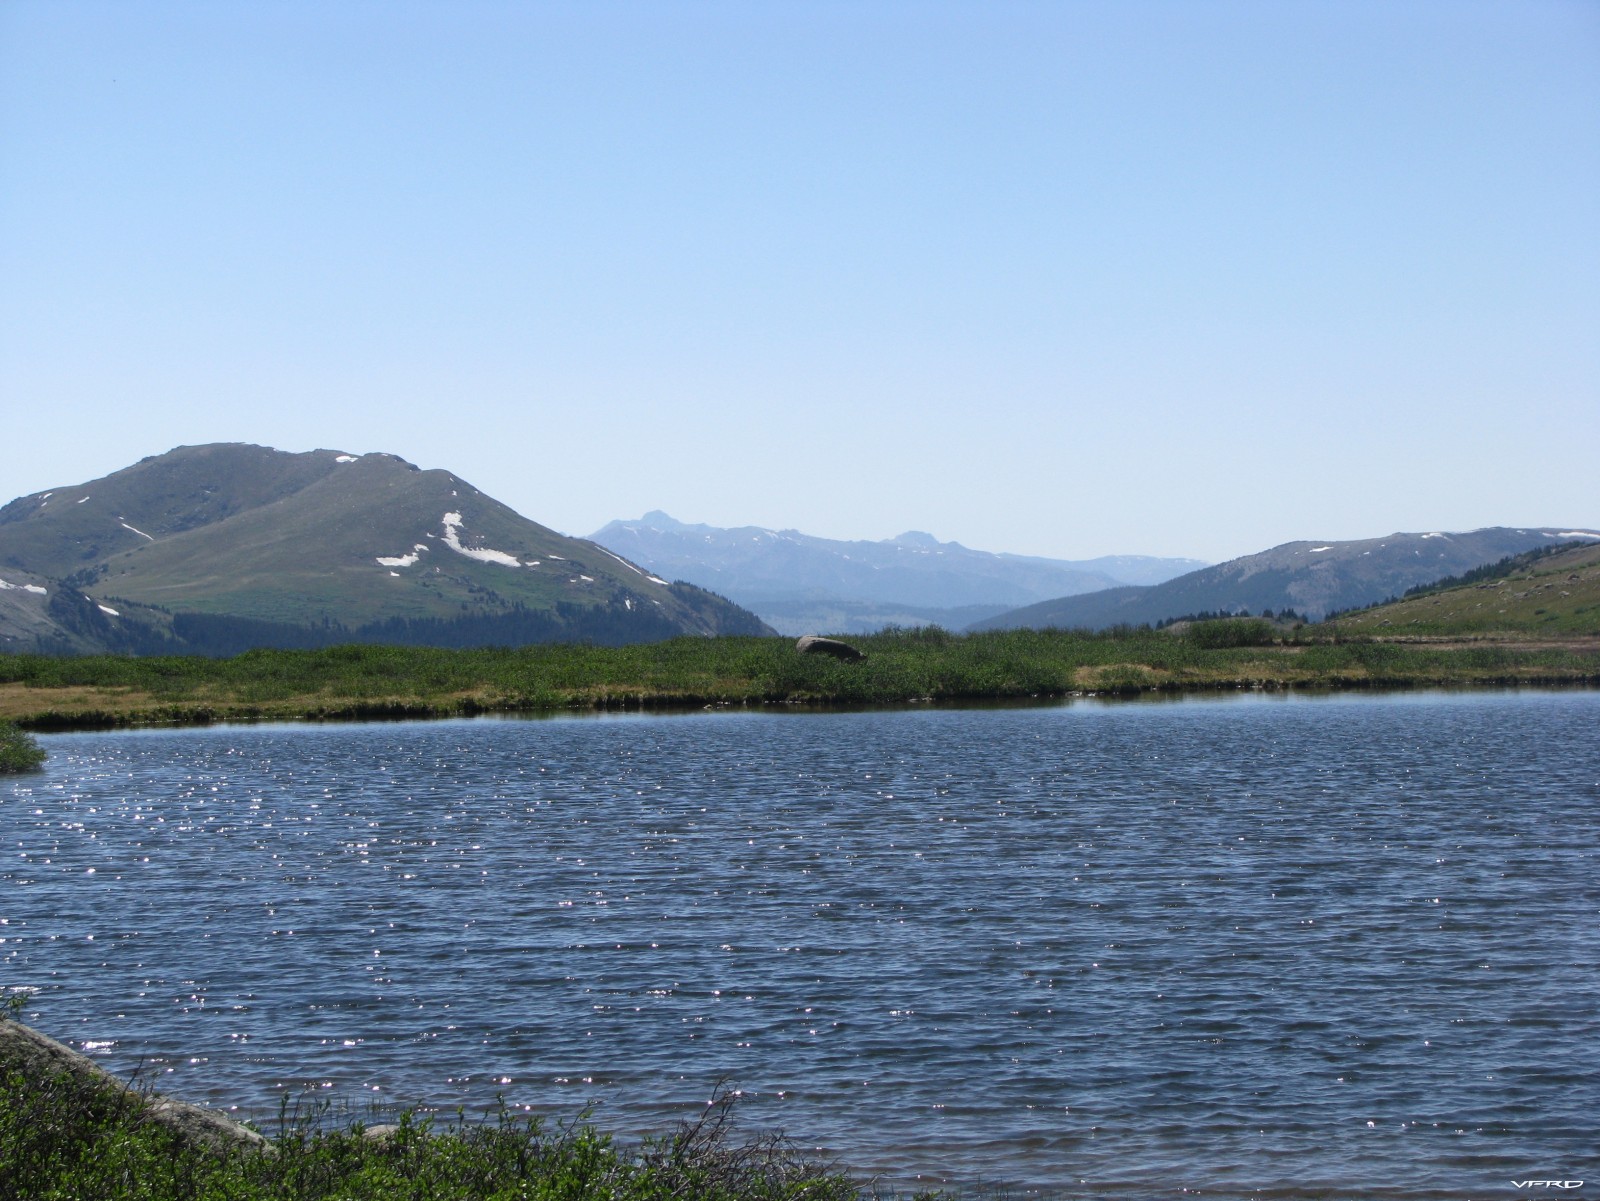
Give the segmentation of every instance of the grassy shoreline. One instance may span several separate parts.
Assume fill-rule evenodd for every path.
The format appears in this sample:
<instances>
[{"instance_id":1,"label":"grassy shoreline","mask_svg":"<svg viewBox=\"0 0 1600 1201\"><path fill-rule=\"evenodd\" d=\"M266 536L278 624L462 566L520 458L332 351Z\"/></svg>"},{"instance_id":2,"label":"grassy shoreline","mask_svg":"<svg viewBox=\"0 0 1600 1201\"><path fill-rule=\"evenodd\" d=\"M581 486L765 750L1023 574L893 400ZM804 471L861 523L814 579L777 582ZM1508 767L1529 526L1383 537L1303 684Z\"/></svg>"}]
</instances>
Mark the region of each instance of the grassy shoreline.
<instances>
[{"instance_id":1,"label":"grassy shoreline","mask_svg":"<svg viewBox=\"0 0 1600 1201\"><path fill-rule=\"evenodd\" d=\"M30 730L54 730L261 720L353 720L745 706L871 706L1260 689L1327 690L1467 686L1600 686L1600 637L1531 640L1511 634L1452 640L1339 638L1236 621L1198 625L1183 635L1164 631L1006 631L962 636L935 629L885 632L851 640L867 654L860 664L798 654L788 638L686 638L622 648L542 644L512 649L456 650L360 645L309 651L254 651L229 659L0 655L0 718Z\"/></svg>"},{"instance_id":2,"label":"grassy shoreline","mask_svg":"<svg viewBox=\"0 0 1600 1201\"><path fill-rule=\"evenodd\" d=\"M335 1121L327 1103L283 1107L270 1138L221 1114L167 1098L115 1078L69 1047L0 1016L0 1196L65 1201L94 1197L140 1198L144 1201L427 1201L445 1197L513 1201L860 1201L872 1192L836 1166L817 1159L780 1134L736 1135L731 1119L736 1093L721 1086L703 1110L667 1134L625 1146L582 1119L550 1123L506 1105L482 1117L442 1122L405 1110L379 1126L356 1120Z\"/></svg>"}]
</instances>

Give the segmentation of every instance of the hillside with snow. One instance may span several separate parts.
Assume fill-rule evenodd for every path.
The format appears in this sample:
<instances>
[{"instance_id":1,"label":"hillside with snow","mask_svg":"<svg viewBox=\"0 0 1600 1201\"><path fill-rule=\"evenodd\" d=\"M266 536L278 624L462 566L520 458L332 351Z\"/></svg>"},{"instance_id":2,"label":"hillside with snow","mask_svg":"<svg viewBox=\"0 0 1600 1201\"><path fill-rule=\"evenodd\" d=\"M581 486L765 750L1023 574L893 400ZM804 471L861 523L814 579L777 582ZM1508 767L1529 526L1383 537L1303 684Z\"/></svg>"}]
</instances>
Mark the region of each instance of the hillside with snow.
<instances>
[{"instance_id":1,"label":"hillside with snow","mask_svg":"<svg viewBox=\"0 0 1600 1201\"><path fill-rule=\"evenodd\" d=\"M652 640L676 634L767 633L760 620L720 597L662 577L588 541L566 537L518 514L449 471L421 469L394 456L322 450L295 454L240 443L182 447L99 479L22 497L0 509L0 571L24 572L48 594L52 581L89 599L115 627L125 604L166 614L155 624L190 640L233 627L272 644L305 645L340 639L440 642L449 645L577 639L611 642ZM29 640L26 622L0 626L9 646Z\"/></svg>"}]
</instances>

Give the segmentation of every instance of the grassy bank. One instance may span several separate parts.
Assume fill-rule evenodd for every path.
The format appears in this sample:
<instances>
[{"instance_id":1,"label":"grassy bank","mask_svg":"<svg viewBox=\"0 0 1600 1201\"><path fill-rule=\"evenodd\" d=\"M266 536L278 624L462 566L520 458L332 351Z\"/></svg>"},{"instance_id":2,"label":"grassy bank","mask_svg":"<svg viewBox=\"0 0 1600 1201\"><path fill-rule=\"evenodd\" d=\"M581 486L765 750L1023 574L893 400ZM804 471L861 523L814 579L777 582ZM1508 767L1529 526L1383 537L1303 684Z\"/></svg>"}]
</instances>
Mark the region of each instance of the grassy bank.
<instances>
[{"instance_id":1,"label":"grassy bank","mask_svg":"<svg viewBox=\"0 0 1600 1201\"><path fill-rule=\"evenodd\" d=\"M1246 623L1205 623L1183 634L1145 630L1101 633L1018 630L956 636L937 629L887 632L851 640L867 654L859 664L797 654L789 639L743 637L691 638L616 648L557 645L478 650L352 646L306 651L254 651L229 659L179 658L0 656L0 717L38 730L157 721L200 722L225 719L346 718L745 704L874 704L1252 687L1348 688L1492 684L1600 684L1600 644L1593 638L1531 644L1503 641L1434 644L1366 639L1316 640Z\"/></svg>"},{"instance_id":2,"label":"grassy bank","mask_svg":"<svg viewBox=\"0 0 1600 1201\"><path fill-rule=\"evenodd\" d=\"M484 1119L441 1126L403 1114L393 1126L328 1128L315 1113L288 1116L265 1147L227 1151L197 1145L151 1119L141 1095L121 1090L84 1091L64 1076L40 1080L13 1071L0 1082L0 1196L56 1201L116 1198L132 1201L392 1201L455 1198L495 1201L852 1201L863 1194L850 1178L812 1162L776 1135L741 1141L731 1136L729 1096L714 1102L700 1119L659 1140L624 1149L586 1124L551 1125L505 1110Z\"/></svg>"}]
</instances>

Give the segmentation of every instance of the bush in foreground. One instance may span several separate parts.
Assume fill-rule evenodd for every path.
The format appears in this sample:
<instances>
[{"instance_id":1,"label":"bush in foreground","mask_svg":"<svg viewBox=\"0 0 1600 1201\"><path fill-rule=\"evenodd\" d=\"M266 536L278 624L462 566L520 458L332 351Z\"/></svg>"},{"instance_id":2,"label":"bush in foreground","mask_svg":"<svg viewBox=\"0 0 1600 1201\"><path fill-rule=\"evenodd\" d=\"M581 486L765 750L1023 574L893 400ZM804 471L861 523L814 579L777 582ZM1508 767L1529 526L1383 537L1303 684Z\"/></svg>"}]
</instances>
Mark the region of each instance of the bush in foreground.
<instances>
[{"instance_id":1,"label":"bush in foreground","mask_svg":"<svg viewBox=\"0 0 1600 1201\"><path fill-rule=\"evenodd\" d=\"M138 1093L104 1091L87 1096L64 1078L32 1081L17 1071L0 1080L0 1196L50 1201L99 1197L154 1201L393 1201L450 1198L503 1201L857 1201L860 1189L847 1177L815 1164L779 1135L739 1143L730 1137L732 1094L722 1091L701 1116L667 1137L627 1151L587 1124L547 1126L540 1120L502 1109L484 1120L443 1125L405 1113L393 1127L327 1129L324 1110L282 1117L279 1134L265 1150L227 1153L196 1147L153 1120Z\"/></svg>"},{"instance_id":2,"label":"bush in foreground","mask_svg":"<svg viewBox=\"0 0 1600 1201\"><path fill-rule=\"evenodd\" d=\"M46 758L45 752L40 748L32 737L9 722L0 721L0 774L25 772L38 770Z\"/></svg>"}]
</instances>

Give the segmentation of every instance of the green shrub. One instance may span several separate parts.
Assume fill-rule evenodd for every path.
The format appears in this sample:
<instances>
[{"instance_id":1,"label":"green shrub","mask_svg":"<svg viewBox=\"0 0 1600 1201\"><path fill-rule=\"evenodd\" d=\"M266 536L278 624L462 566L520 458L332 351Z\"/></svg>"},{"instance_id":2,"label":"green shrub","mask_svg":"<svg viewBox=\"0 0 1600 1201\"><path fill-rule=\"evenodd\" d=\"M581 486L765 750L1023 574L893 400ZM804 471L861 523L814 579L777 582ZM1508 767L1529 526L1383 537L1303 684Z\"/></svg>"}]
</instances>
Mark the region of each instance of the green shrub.
<instances>
[{"instance_id":1,"label":"green shrub","mask_svg":"<svg viewBox=\"0 0 1600 1201\"><path fill-rule=\"evenodd\" d=\"M485 1118L440 1125L406 1111L379 1137L371 1137L360 1122L343 1127L325 1125L326 1110L319 1106L282 1115L270 1151L221 1153L186 1143L148 1117L137 1092L86 1093L63 1080L0 1072L0 1196L43 1201L85 1201L89 1198L124 1198L135 1201L668 1201L858 1201L862 1189L849 1176L817 1161L780 1135L730 1139L728 1121L733 1095L722 1090L699 1118L637 1148L619 1147L609 1136L580 1121L553 1126L503 1107Z\"/></svg>"},{"instance_id":2,"label":"green shrub","mask_svg":"<svg viewBox=\"0 0 1600 1201\"><path fill-rule=\"evenodd\" d=\"M26 772L38 770L47 756L33 738L10 722L0 722L0 774Z\"/></svg>"},{"instance_id":3,"label":"green shrub","mask_svg":"<svg viewBox=\"0 0 1600 1201\"><path fill-rule=\"evenodd\" d=\"M1210 649L1271 645L1276 639L1276 628L1269 622L1260 618L1236 618L1197 622L1188 629L1186 637L1194 646Z\"/></svg>"}]
</instances>

